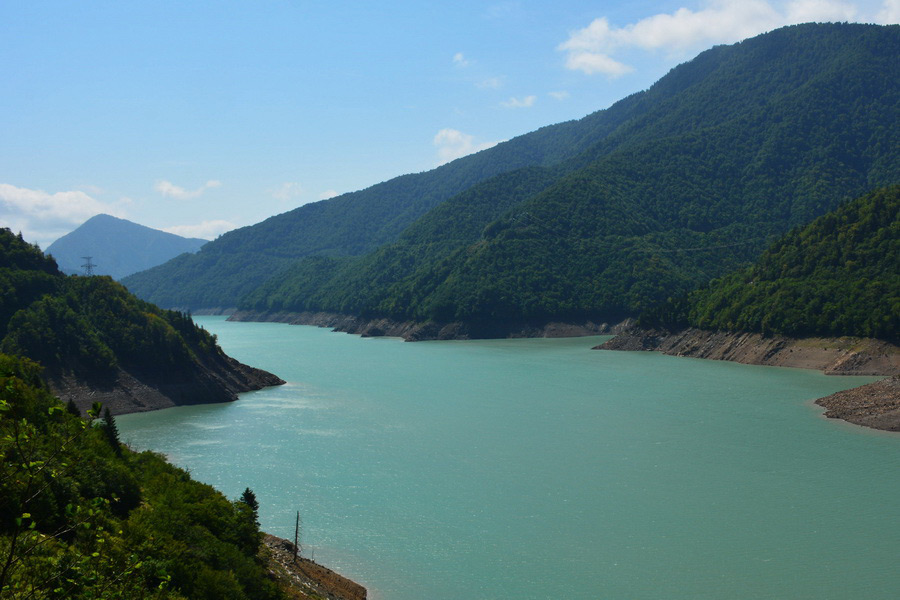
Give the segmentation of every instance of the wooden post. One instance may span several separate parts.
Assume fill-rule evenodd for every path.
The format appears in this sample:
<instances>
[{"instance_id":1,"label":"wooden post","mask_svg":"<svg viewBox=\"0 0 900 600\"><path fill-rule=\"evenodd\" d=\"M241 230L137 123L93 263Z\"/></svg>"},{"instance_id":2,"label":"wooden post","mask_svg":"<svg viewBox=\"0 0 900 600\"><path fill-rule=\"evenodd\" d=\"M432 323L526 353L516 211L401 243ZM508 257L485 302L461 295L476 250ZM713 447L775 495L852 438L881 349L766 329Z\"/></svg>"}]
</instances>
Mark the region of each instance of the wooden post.
<instances>
[{"instance_id":1,"label":"wooden post","mask_svg":"<svg viewBox=\"0 0 900 600\"><path fill-rule=\"evenodd\" d=\"M299 534L300 518L299 511L297 511L295 529L295 533L293 559L295 563L298 555L299 547Z\"/></svg>"}]
</instances>

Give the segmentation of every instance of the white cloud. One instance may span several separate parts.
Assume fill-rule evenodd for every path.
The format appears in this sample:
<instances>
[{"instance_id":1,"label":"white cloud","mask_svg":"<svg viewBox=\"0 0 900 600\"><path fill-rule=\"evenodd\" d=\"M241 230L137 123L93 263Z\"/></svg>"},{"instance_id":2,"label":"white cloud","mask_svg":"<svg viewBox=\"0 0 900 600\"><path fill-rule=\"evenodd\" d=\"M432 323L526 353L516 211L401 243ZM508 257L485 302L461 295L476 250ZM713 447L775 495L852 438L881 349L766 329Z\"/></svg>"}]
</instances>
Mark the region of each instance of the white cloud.
<instances>
[{"instance_id":1,"label":"white cloud","mask_svg":"<svg viewBox=\"0 0 900 600\"><path fill-rule=\"evenodd\" d=\"M567 91L556 91L552 92L549 92L549 95L555 99L561 101L569 98L571 94Z\"/></svg>"},{"instance_id":2,"label":"white cloud","mask_svg":"<svg viewBox=\"0 0 900 600\"><path fill-rule=\"evenodd\" d=\"M508 101L501 102L501 106L508 108L527 108L533 106L537 98L535 95L531 95L521 98L511 97Z\"/></svg>"},{"instance_id":3,"label":"white cloud","mask_svg":"<svg viewBox=\"0 0 900 600\"><path fill-rule=\"evenodd\" d=\"M164 196L170 197L182 200L191 199L199 197L209 189L216 188L221 186L221 182L217 180L209 180L202 186L194 190L187 190L168 181L164 180L155 182L154 189Z\"/></svg>"},{"instance_id":4,"label":"white cloud","mask_svg":"<svg viewBox=\"0 0 900 600\"><path fill-rule=\"evenodd\" d=\"M210 240L220 235L237 227L235 224L225 220L211 220L209 221L204 221L198 224L190 225L180 225L169 227L162 230L164 231L185 237L206 239Z\"/></svg>"},{"instance_id":5,"label":"white cloud","mask_svg":"<svg viewBox=\"0 0 900 600\"><path fill-rule=\"evenodd\" d=\"M569 69L582 71L588 74L603 73L610 77L618 77L634 69L613 56L617 53L629 49L652 51L663 50L673 54L680 54L716 43L732 43L786 25L814 21L822 22L855 20L859 14L858 5L841 0L795 0L776 4L767 0L707 0L697 11L682 7L671 13L659 13L620 27L612 26L606 17L597 18L584 28L573 32L557 49L566 53L565 67ZM900 0L886 0L878 18L884 23L900 13Z\"/></svg>"},{"instance_id":6,"label":"white cloud","mask_svg":"<svg viewBox=\"0 0 900 600\"><path fill-rule=\"evenodd\" d=\"M463 68L468 66L469 62L461 52L457 52L453 57L453 63L458 67Z\"/></svg>"},{"instance_id":7,"label":"white cloud","mask_svg":"<svg viewBox=\"0 0 900 600\"><path fill-rule=\"evenodd\" d=\"M875 22L885 24L893 24L900 23L900 0L884 0L881 11L877 14Z\"/></svg>"},{"instance_id":8,"label":"white cloud","mask_svg":"<svg viewBox=\"0 0 900 600\"><path fill-rule=\"evenodd\" d=\"M284 182L277 188L271 191L271 195L276 199L287 202L302 195L304 191L301 185L297 182Z\"/></svg>"},{"instance_id":9,"label":"white cloud","mask_svg":"<svg viewBox=\"0 0 900 600\"><path fill-rule=\"evenodd\" d=\"M450 128L446 128L439 131L433 139L433 144L438 148L438 165L444 164L456 159L491 147L500 142L475 143L474 136Z\"/></svg>"},{"instance_id":10,"label":"white cloud","mask_svg":"<svg viewBox=\"0 0 900 600\"><path fill-rule=\"evenodd\" d=\"M0 224L16 232L21 231L25 239L46 248L51 242L74 229L92 216L103 213L121 217L123 214L119 204L111 204L99 201L83 191L69 191L50 193L44 191L18 187L10 184L0 184Z\"/></svg>"},{"instance_id":11,"label":"white cloud","mask_svg":"<svg viewBox=\"0 0 900 600\"><path fill-rule=\"evenodd\" d=\"M319 200L324 200L332 198L338 196L339 194L338 192L332 189L330 189L323 192L319 195Z\"/></svg>"}]
</instances>

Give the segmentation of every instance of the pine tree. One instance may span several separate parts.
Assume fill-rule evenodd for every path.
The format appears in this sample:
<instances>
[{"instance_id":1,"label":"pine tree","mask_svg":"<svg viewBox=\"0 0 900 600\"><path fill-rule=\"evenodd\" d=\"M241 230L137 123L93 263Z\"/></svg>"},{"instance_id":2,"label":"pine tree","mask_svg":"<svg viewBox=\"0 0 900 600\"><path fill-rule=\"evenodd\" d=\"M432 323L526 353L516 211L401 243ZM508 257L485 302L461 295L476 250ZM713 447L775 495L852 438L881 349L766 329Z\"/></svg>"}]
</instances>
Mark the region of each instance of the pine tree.
<instances>
[{"instance_id":1,"label":"pine tree","mask_svg":"<svg viewBox=\"0 0 900 600\"><path fill-rule=\"evenodd\" d=\"M122 452L121 448L121 444L117 427L115 420L108 407L105 407L103 415L104 427L109 443L113 448L117 456L121 456Z\"/></svg>"}]
</instances>

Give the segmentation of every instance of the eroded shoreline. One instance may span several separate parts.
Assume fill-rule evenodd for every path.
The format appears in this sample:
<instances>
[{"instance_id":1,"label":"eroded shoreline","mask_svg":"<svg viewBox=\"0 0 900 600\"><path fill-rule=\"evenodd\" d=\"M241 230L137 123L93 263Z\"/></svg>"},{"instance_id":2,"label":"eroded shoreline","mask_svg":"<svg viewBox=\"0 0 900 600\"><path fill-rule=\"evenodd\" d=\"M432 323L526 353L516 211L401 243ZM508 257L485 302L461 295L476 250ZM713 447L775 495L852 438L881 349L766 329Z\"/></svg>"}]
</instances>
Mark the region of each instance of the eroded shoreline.
<instances>
[{"instance_id":1,"label":"eroded shoreline","mask_svg":"<svg viewBox=\"0 0 900 600\"><path fill-rule=\"evenodd\" d=\"M450 322L398 320L380 317L363 317L331 312L301 312L279 311L275 312L237 311L229 317L228 321L249 322L276 322L297 325L308 325L331 329L335 331L359 335L363 337L397 337L410 341L454 340L543 337L552 338L587 336L617 333L623 330L631 322L613 323L587 320L575 322L530 320Z\"/></svg>"},{"instance_id":2,"label":"eroded shoreline","mask_svg":"<svg viewBox=\"0 0 900 600\"><path fill-rule=\"evenodd\" d=\"M760 334L717 332L689 328L678 332L639 329L633 327L595 348L609 350L642 351L657 351L668 355L730 361L757 365L804 368L820 370L829 375L889 376L889 379L846 390L815 401L826 410L825 415L830 418L839 418L855 424L879 430L900 432L900 348L888 342L867 338L808 338L798 339L781 336L764 337Z\"/></svg>"}]
</instances>

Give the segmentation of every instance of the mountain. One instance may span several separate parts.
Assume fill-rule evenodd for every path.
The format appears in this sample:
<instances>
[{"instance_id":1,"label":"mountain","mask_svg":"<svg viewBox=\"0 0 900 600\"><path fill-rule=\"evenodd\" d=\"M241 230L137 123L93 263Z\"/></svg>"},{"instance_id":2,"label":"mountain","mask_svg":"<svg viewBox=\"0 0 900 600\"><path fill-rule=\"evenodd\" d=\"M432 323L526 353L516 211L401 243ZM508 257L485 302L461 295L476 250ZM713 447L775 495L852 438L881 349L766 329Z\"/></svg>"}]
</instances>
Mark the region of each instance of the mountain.
<instances>
[{"instance_id":1,"label":"mountain","mask_svg":"<svg viewBox=\"0 0 900 600\"><path fill-rule=\"evenodd\" d=\"M611 134L646 112L648 107L642 94L635 94L605 110L596 112L581 119L545 127L423 173L404 175L360 191L305 205L252 226L231 231L205 246L195 255L177 257L167 263L127 277L122 281L135 295L162 306L194 309L236 306L243 297L282 269L307 256L345 257L362 255L382 245L396 240L409 225L448 199L494 176L529 167L548 167L577 156L607 139L606 146L613 147L623 138L611 139Z\"/></svg>"},{"instance_id":2,"label":"mountain","mask_svg":"<svg viewBox=\"0 0 900 600\"><path fill-rule=\"evenodd\" d=\"M608 320L636 314L754 261L776 238L870 189L900 180L900 26L810 24L784 28L729 46L719 46L674 69L651 88L579 122L565 124L566 132L601 121L608 126L581 135L578 152L552 163L536 164L484 179L438 205L401 232L396 240L360 257L328 256L309 257L281 271L243 299L241 308L256 313L325 311L404 320L469 323L469 336L496 330L498 322ZM470 159L487 160L489 150Z\"/></svg>"},{"instance_id":3,"label":"mountain","mask_svg":"<svg viewBox=\"0 0 900 600\"><path fill-rule=\"evenodd\" d=\"M640 319L644 325L685 326L727 331L742 331L793 336L844 336L871 337L896 342L900 333L900 184L862 196L817 219L807 226L794 229L765 252L753 266L718 279L692 293L684 300L653 311Z\"/></svg>"},{"instance_id":4,"label":"mountain","mask_svg":"<svg viewBox=\"0 0 900 600\"><path fill-rule=\"evenodd\" d=\"M93 217L71 232L55 241L46 249L46 253L52 255L63 272L70 274L79 274L84 272L85 257L91 256L96 265L94 273L108 275L117 280L129 275L161 264L183 253L194 253L208 241L197 238L187 238L147 227L108 215L101 214Z\"/></svg>"},{"instance_id":5,"label":"mountain","mask_svg":"<svg viewBox=\"0 0 900 600\"><path fill-rule=\"evenodd\" d=\"M45 378L53 391L65 398L72 399L83 409L100 399L115 412L130 412L175 405L234 400L237 393L283 382L273 375L244 365L225 355L212 335L195 325L187 314L164 310L138 299L107 276L66 276L57 270L55 260L7 229L0 229L0 346L0 352L24 357L43 364Z\"/></svg>"}]
</instances>

